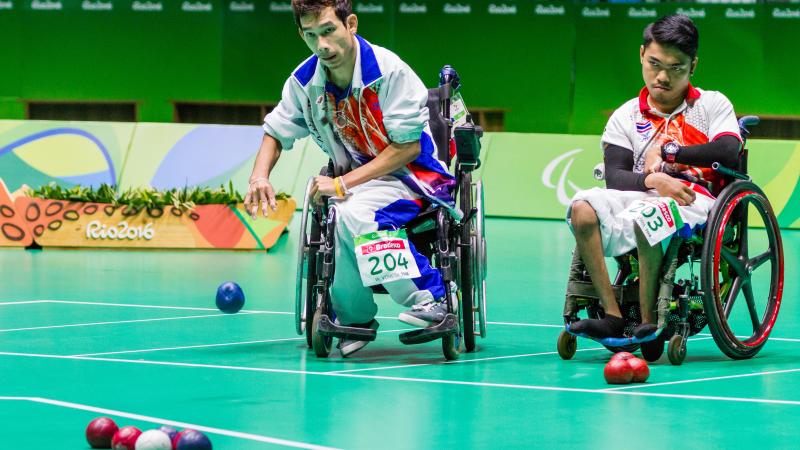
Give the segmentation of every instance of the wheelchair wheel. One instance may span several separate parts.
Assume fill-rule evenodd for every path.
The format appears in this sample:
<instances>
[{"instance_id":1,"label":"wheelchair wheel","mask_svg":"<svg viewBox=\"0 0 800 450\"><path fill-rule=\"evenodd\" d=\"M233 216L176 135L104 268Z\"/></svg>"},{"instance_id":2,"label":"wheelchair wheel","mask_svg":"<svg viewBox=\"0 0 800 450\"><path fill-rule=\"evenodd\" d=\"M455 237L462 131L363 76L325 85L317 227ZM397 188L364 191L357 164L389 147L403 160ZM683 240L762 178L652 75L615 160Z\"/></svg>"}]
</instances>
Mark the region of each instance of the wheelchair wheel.
<instances>
[{"instance_id":1,"label":"wheelchair wheel","mask_svg":"<svg viewBox=\"0 0 800 450\"><path fill-rule=\"evenodd\" d=\"M485 224L484 193L482 181L480 180L473 184L474 190L475 207L477 211L475 222L475 227L471 244L475 254L473 267L474 297L474 308L476 312L479 328L479 336L485 339L487 326L486 315L486 279L488 270L487 261L487 254L485 234Z\"/></svg>"},{"instance_id":2,"label":"wheelchair wheel","mask_svg":"<svg viewBox=\"0 0 800 450\"><path fill-rule=\"evenodd\" d=\"M476 254L473 242L476 218L471 219L463 224L458 244L460 277L459 289L461 294L460 298L461 302L459 310L463 325L462 329L465 347L467 352L472 352L475 348L475 328L474 321L475 313L474 300L476 296L475 274ZM468 215L472 212L473 204L471 173L464 173L461 178L459 189L460 205L461 212Z\"/></svg>"},{"instance_id":3,"label":"wheelchair wheel","mask_svg":"<svg viewBox=\"0 0 800 450\"><path fill-rule=\"evenodd\" d=\"M686 348L685 344L684 339L681 335L676 334L670 338L667 351L669 360L672 365L681 365L685 359L686 353ZM662 351L663 353L663 346Z\"/></svg>"},{"instance_id":4,"label":"wheelchair wheel","mask_svg":"<svg viewBox=\"0 0 800 450\"><path fill-rule=\"evenodd\" d=\"M464 349L464 341L462 332L460 330L459 332L446 335L442 337L442 349L446 360L451 361L459 359L460 355Z\"/></svg>"},{"instance_id":5,"label":"wheelchair wheel","mask_svg":"<svg viewBox=\"0 0 800 450\"><path fill-rule=\"evenodd\" d=\"M318 308L314 314L313 319L312 326L310 331L312 343L312 347L317 357L324 358L328 357L331 351L333 338L320 335L318 332L318 323L323 312Z\"/></svg>"},{"instance_id":6,"label":"wheelchair wheel","mask_svg":"<svg viewBox=\"0 0 800 450\"><path fill-rule=\"evenodd\" d=\"M643 343L640 346L641 352L644 359L648 362L654 362L658 360L663 354L665 345L663 340L659 338L655 339L655 340Z\"/></svg>"},{"instance_id":7,"label":"wheelchair wheel","mask_svg":"<svg viewBox=\"0 0 800 450\"><path fill-rule=\"evenodd\" d=\"M736 181L723 190L710 214L704 237L702 255L701 280L703 288L703 304L713 339L722 352L734 359L744 359L754 357L766 342L775 324L781 303L783 284L783 248L777 220L770 204L762 190L750 181ZM763 231L749 226L750 219L760 219L764 227Z\"/></svg>"},{"instance_id":8,"label":"wheelchair wheel","mask_svg":"<svg viewBox=\"0 0 800 450\"><path fill-rule=\"evenodd\" d=\"M313 242L318 242L320 235L320 226L314 218L311 202L310 190L313 182L313 178L308 181L303 207L298 245L298 250L295 301L295 321L297 334L301 335L309 329L312 321L315 308L313 300L312 302L314 285L316 284L316 255L317 247L309 244ZM312 346L311 333L306 333L308 347Z\"/></svg>"},{"instance_id":9,"label":"wheelchair wheel","mask_svg":"<svg viewBox=\"0 0 800 450\"><path fill-rule=\"evenodd\" d=\"M557 343L557 348L559 356L564 360L570 360L575 354L577 350L577 338L569 333L565 330L562 330L559 335Z\"/></svg>"}]
</instances>

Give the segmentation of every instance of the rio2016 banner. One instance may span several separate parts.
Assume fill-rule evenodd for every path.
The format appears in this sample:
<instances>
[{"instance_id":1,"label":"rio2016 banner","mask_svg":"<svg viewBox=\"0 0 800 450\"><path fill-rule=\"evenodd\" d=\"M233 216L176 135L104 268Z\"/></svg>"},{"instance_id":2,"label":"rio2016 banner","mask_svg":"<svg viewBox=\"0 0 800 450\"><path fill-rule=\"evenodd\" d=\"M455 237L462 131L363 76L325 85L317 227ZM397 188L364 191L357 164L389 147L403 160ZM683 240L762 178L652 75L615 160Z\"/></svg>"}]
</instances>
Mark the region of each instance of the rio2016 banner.
<instances>
[{"instance_id":1,"label":"rio2016 banner","mask_svg":"<svg viewBox=\"0 0 800 450\"><path fill-rule=\"evenodd\" d=\"M12 193L22 185L37 186L53 181L65 186L80 184L95 186L102 182L116 184L122 189L141 187L171 188L189 186L217 186L231 179L239 192L246 190L252 163L264 132L257 126L190 125L182 124L0 121L0 175ZM593 178L593 169L603 160L597 135L486 133L482 140L482 165L473 176L484 178L486 213L493 216L563 219L570 199L579 190L604 185ZM755 140L749 141L749 171L755 183L765 190L782 227L800 228L800 145L797 141ZM327 161L325 154L310 140L306 139L283 152L271 178L276 190L290 193L301 205L307 178L317 174Z\"/></svg>"}]
</instances>

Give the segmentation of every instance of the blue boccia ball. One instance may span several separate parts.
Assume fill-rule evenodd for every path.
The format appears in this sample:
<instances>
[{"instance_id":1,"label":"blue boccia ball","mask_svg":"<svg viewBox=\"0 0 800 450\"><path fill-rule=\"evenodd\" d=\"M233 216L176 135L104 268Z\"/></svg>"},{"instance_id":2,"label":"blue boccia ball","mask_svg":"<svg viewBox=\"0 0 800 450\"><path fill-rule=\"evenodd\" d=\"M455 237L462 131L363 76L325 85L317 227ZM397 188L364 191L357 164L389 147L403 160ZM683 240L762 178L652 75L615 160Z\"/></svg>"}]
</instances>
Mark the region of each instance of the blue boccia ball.
<instances>
[{"instance_id":1,"label":"blue boccia ball","mask_svg":"<svg viewBox=\"0 0 800 450\"><path fill-rule=\"evenodd\" d=\"M244 304L245 300L244 294L240 286L234 282L229 281L221 284L218 288L216 298L216 305L218 309L225 313L235 313L241 310Z\"/></svg>"},{"instance_id":2,"label":"blue boccia ball","mask_svg":"<svg viewBox=\"0 0 800 450\"><path fill-rule=\"evenodd\" d=\"M168 436L171 442L172 441L177 433L178 433L178 430L173 427L167 425L163 425L157 429L161 431L168 435Z\"/></svg>"},{"instance_id":3,"label":"blue boccia ball","mask_svg":"<svg viewBox=\"0 0 800 450\"><path fill-rule=\"evenodd\" d=\"M194 430L190 430L183 433L177 443L176 450L212 450L212 446L211 442L207 436L201 432Z\"/></svg>"}]
</instances>

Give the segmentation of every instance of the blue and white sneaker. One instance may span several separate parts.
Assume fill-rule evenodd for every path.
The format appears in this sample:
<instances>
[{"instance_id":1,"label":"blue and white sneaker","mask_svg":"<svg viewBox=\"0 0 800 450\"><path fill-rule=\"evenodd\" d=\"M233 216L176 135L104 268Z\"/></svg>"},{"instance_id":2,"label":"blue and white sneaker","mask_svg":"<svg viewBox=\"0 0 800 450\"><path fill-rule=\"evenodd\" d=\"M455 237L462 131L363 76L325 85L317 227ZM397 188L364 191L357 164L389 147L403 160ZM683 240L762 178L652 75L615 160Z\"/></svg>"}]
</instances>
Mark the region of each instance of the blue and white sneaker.
<instances>
[{"instance_id":1,"label":"blue and white sneaker","mask_svg":"<svg viewBox=\"0 0 800 450\"><path fill-rule=\"evenodd\" d=\"M340 351L342 357L347 357L364 348L370 341L362 341L351 339L340 339L337 347ZM374 319L367 324L361 324L351 325L349 326L364 328L368 328L377 330L380 324Z\"/></svg>"},{"instance_id":2,"label":"blue and white sneaker","mask_svg":"<svg viewBox=\"0 0 800 450\"><path fill-rule=\"evenodd\" d=\"M448 312L444 298L437 300L427 300L412 306L412 308L398 315L399 320L410 325L425 328L442 322Z\"/></svg>"}]
</instances>

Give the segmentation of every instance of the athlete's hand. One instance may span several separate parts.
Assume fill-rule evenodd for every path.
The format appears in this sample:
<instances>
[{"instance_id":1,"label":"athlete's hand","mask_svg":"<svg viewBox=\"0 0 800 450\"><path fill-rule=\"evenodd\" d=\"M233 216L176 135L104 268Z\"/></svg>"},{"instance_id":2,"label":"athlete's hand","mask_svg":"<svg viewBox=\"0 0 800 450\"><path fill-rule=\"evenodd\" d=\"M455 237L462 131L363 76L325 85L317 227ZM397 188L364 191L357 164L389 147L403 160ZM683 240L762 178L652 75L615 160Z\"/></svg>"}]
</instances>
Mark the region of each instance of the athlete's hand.
<instances>
[{"instance_id":1,"label":"athlete's hand","mask_svg":"<svg viewBox=\"0 0 800 450\"><path fill-rule=\"evenodd\" d=\"M694 191L682 182L664 173L659 172L648 175L645 181L646 186L651 187L656 189L660 196L673 198L681 206L687 206L694 202L696 195Z\"/></svg>"},{"instance_id":2,"label":"athlete's hand","mask_svg":"<svg viewBox=\"0 0 800 450\"><path fill-rule=\"evenodd\" d=\"M662 171L662 165L663 161L661 157L660 149L652 147L646 152L644 168L645 174L657 173Z\"/></svg>"},{"instance_id":3,"label":"athlete's hand","mask_svg":"<svg viewBox=\"0 0 800 450\"><path fill-rule=\"evenodd\" d=\"M274 189L267 177L259 177L251 180L244 202L245 209L251 216L256 221L259 203L261 203L263 214L266 217L268 213L267 207L276 212L277 206Z\"/></svg>"},{"instance_id":4,"label":"athlete's hand","mask_svg":"<svg viewBox=\"0 0 800 450\"><path fill-rule=\"evenodd\" d=\"M336 197L337 195L334 183L333 178L325 176L317 176L312 184L311 191L313 201L317 204L321 204L323 196L330 197Z\"/></svg>"}]
</instances>

